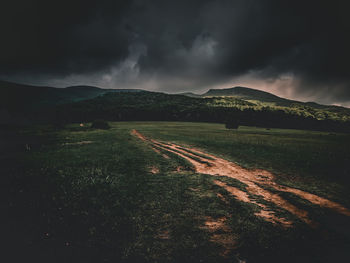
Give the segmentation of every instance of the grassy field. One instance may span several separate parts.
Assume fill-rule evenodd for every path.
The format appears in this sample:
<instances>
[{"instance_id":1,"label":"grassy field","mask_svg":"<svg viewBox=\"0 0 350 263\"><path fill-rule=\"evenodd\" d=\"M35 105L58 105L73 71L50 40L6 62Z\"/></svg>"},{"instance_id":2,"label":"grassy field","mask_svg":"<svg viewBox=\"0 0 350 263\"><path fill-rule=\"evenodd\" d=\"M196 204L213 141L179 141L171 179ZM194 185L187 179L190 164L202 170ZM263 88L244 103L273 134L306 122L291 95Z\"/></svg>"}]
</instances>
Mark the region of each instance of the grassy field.
<instances>
[{"instance_id":1,"label":"grassy field","mask_svg":"<svg viewBox=\"0 0 350 263\"><path fill-rule=\"evenodd\" d=\"M350 168L349 164L350 158L350 136L346 134L280 129L269 129L249 127L241 127L236 130L227 130L222 124L190 123L164 123L160 125L144 122L146 123L137 123L137 128L141 133L156 139L194 146L218 155L248 168L261 168L266 169L278 175L282 175L279 179L288 185L298 186L306 190L319 194L329 196L342 200L346 195L350 196L348 189L350 181ZM127 126L128 128L129 123L121 123Z\"/></svg>"},{"instance_id":2,"label":"grassy field","mask_svg":"<svg viewBox=\"0 0 350 263\"><path fill-rule=\"evenodd\" d=\"M264 129L241 127L237 130L227 130L220 124L150 122L113 122L111 130L94 130L76 125L70 125L58 131L46 126L36 127L4 133L1 160L3 164L3 204L5 208L9 253L14 258L33 258L38 262L233 262L241 260L249 262L331 262L346 256L350 247L349 218L315 206L291 194L283 193L284 198L308 211L311 217L321 224L314 229L284 211L279 211L297 222L291 229L267 222L253 214L257 207L237 200L215 184L214 179L242 189L241 183L233 179L195 173L194 169L190 163L174 154L166 153L170 158L165 158L151 149L147 144L130 133L133 128L148 137L185 146L192 146L232 161L246 168L262 168L274 173L281 184L298 188L334 200L350 208L349 181L350 135L292 130ZM220 229L214 231L205 225L209 218L214 220L226 217L233 249L225 252L225 243L215 242L215 237L225 237ZM19 254L12 251L23 251Z\"/></svg>"}]
</instances>

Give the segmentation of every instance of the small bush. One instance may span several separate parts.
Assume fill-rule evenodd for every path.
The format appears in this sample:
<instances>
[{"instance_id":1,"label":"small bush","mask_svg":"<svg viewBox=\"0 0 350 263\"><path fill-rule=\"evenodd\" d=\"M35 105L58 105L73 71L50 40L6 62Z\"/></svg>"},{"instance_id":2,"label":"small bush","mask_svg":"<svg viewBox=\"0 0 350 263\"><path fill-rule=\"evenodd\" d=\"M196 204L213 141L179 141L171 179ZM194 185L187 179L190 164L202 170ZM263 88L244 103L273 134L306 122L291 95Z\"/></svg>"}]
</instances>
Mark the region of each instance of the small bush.
<instances>
[{"instance_id":1,"label":"small bush","mask_svg":"<svg viewBox=\"0 0 350 263\"><path fill-rule=\"evenodd\" d=\"M236 120L232 120L225 123L225 128L228 129L238 129L239 125L239 124Z\"/></svg>"},{"instance_id":2,"label":"small bush","mask_svg":"<svg viewBox=\"0 0 350 263\"><path fill-rule=\"evenodd\" d=\"M108 122L103 120L95 120L97 121L93 121L91 125L91 128L98 129L109 129L111 128Z\"/></svg>"}]
</instances>

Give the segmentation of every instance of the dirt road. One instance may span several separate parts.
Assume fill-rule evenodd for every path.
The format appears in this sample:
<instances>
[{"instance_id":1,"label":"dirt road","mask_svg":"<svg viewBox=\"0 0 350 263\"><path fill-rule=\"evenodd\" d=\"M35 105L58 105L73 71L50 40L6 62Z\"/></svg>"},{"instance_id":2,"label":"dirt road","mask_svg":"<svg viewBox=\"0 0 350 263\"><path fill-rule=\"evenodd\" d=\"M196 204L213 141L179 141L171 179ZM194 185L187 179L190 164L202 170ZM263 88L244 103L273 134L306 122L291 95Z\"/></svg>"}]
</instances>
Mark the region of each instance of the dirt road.
<instances>
[{"instance_id":1,"label":"dirt road","mask_svg":"<svg viewBox=\"0 0 350 263\"><path fill-rule=\"evenodd\" d=\"M346 216L350 216L350 210L339 204L322 197L294 188L281 185L276 183L274 175L265 170L249 170L241 167L236 164L213 155L205 153L196 149L182 146L171 143L161 142L144 136L133 129L132 134L149 144L159 154L161 150L175 154L189 161L195 168L198 173L227 177L236 179L245 185L245 191L229 185L219 180L214 181L215 184L223 188L235 198L240 201L257 205L261 209L255 215L275 224L279 224L285 227L291 227L293 222L278 215L274 209L267 206L265 201L272 203L275 207L284 209L291 213L306 223L312 226L318 225L310 219L307 212L291 203L280 196L277 192L284 192L291 193L301 198L321 207L331 209ZM261 198L253 198L257 196ZM164 155L168 158L168 155Z\"/></svg>"}]
</instances>

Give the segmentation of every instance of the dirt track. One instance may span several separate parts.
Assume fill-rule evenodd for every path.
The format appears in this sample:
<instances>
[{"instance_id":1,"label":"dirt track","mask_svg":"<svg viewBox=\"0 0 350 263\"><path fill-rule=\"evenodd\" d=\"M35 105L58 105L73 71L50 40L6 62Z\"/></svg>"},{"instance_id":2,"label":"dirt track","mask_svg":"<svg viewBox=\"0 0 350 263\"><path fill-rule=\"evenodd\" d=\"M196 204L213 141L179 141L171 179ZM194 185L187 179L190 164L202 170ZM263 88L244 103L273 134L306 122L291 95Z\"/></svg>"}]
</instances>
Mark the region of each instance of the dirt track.
<instances>
[{"instance_id":1,"label":"dirt track","mask_svg":"<svg viewBox=\"0 0 350 263\"><path fill-rule=\"evenodd\" d=\"M250 203L257 205L261 210L254 215L262 218L267 221L287 227L291 226L293 222L276 214L274 210L261 202L262 200L272 203L277 207L286 210L311 226L317 225L309 217L307 211L300 209L283 198L276 192L284 192L291 193L301 198L321 207L331 209L343 215L350 216L350 210L339 204L322 197L294 188L276 184L274 175L267 171L263 170L249 170L241 167L232 162L223 159L210 154L205 153L193 148L189 148L170 143L166 143L147 138L135 130L131 133L149 144L157 153L161 154L160 150L166 151L177 155L189 161L195 168L198 173L227 177L236 179L245 185L245 191L229 185L219 180L214 181L215 184L223 188L239 201ZM273 192L267 189L273 189ZM166 154L164 157L169 158ZM253 198L257 196L260 198Z\"/></svg>"}]
</instances>

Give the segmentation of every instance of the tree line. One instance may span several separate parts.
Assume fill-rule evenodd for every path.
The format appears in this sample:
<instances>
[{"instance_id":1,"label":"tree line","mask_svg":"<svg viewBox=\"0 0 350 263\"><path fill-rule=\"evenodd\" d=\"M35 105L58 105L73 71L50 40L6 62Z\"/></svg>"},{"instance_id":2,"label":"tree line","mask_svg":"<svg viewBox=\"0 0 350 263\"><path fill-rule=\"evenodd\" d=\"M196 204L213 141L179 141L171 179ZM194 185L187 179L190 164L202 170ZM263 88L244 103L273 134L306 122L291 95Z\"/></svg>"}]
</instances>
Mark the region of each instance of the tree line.
<instances>
[{"instance_id":1,"label":"tree line","mask_svg":"<svg viewBox=\"0 0 350 263\"><path fill-rule=\"evenodd\" d=\"M102 119L110 121L175 121L206 122L225 123L234 126L238 125L271 128L282 128L327 131L342 132L350 132L350 122L345 122L329 119L319 120L310 116L304 116L299 114L295 114L271 107L265 107L258 109L251 107L230 107L220 106L212 107L207 99L187 98L189 97L155 93L141 93L136 94L115 94L105 95L95 99L69 104L61 105L55 108L54 117L55 121L68 123L75 122L90 122L97 119Z\"/></svg>"}]
</instances>

